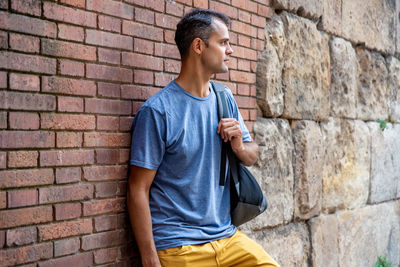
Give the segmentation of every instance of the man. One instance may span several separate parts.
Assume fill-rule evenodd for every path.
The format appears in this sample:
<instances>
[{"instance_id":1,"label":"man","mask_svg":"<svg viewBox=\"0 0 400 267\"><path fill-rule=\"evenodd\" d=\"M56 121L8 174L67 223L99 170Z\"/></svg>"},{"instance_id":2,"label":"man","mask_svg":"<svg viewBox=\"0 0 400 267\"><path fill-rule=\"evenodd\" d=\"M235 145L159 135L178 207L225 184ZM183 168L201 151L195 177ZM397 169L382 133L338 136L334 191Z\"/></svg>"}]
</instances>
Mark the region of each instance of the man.
<instances>
[{"instance_id":1,"label":"man","mask_svg":"<svg viewBox=\"0 0 400 267\"><path fill-rule=\"evenodd\" d=\"M210 10L196 9L183 17L177 26L175 38L181 57L182 64L179 76L162 90L146 101L136 116L133 124L131 158L131 171L128 190L128 207L132 226L140 252L143 266L169 266L173 267L186 266L194 267L221 266L278 266L262 248L237 230L231 222L230 211L229 186L219 186L221 148L222 142L229 142L236 156L246 165L252 165L257 159L258 147L251 139L232 94L228 93L228 105L233 118L218 120L216 98L215 93L210 88L210 78L213 74L227 72L229 57L233 52L229 42L228 26L229 18L222 14Z\"/></svg>"}]
</instances>

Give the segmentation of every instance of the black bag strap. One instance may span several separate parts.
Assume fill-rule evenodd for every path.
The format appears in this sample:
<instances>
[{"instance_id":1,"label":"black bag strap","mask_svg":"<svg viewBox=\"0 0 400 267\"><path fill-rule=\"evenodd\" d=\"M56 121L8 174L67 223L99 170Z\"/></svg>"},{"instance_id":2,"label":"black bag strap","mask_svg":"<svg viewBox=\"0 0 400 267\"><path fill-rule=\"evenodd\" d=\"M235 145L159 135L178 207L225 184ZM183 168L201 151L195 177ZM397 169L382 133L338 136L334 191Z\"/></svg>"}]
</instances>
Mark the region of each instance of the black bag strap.
<instances>
[{"instance_id":1,"label":"black bag strap","mask_svg":"<svg viewBox=\"0 0 400 267\"><path fill-rule=\"evenodd\" d=\"M234 181L236 188L239 184L237 164L237 159L233 152L229 142L222 142L221 156L220 175L220 185L223 186L225 185L226 169L226 159L228 155L230 165L231 175ZM227 102L225 86L219 83L211 82L212 88L213 88L217 99L218 113L219 121L223 118L229 118L228 106Z\"/></svg>"}]
</instances>

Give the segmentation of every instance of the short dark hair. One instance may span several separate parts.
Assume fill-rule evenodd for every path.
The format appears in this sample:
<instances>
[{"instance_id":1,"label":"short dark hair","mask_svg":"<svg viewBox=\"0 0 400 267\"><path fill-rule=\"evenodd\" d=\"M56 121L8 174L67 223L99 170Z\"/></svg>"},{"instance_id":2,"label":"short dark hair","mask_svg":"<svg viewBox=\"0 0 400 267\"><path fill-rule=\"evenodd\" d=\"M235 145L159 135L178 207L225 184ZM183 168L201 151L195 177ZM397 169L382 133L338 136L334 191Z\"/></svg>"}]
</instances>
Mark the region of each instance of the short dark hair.
<instances>
[{"instance_id":1,"label":"short dark hair","mask_svg":"<svg viewBox=\"0 0 400 267\"><path fill-rule=\"evenodd\" d=\"M177 28L175 34L175 41L181 56L182 61L187 55L188 51L191 44L195 38L199 38L204 41L207 46L208 44L209 38L215 30L213 24L213 19L218 19L225 23L228 28L230 24L230 20L225 14L210 10L206 9L201 9L197 8L186 14L180 21L177 25Z\"/></svg>"}]
</instances>

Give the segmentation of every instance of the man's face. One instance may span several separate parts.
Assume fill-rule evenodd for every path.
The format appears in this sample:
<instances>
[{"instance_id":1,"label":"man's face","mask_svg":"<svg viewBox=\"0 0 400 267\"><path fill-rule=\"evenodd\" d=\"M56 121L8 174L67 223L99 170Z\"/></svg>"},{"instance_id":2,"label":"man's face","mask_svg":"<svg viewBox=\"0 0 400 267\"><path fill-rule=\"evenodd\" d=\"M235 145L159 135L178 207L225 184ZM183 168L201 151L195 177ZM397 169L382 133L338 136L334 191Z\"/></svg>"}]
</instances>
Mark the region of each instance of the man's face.
<instances>
[{"instance_id":1,"label":"man's face","mask_svg":"<svg viewBox=\"0 0 400 267\"><path fill-rule=\"evenodd\" d=\"M233 53L232 49L229 42L229 35L227 27L224 23L217 19L213 19L213 23L215 30L211 35L209 39L208 48L207 46L202 55L202 62L208 71L209 70L212 74L217 73L223 73L228 71L229 55Z\"/></svg>"}]
</instances>

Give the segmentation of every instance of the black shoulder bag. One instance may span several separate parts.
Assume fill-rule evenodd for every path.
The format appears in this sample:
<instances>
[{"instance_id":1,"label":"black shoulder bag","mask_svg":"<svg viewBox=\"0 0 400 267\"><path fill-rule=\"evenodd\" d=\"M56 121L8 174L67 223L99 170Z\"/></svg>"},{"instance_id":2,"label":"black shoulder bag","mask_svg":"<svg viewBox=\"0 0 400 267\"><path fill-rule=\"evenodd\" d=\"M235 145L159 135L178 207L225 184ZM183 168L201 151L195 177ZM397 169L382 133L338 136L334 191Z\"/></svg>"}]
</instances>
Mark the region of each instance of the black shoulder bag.
<instances>
[{"instance_id":1,"label":"black shoulder bag","mask_svg":"<svg viewBox=\"0 0 400 267\"><path fill-rule=\"evenodd\" d=\"M220 172L220 185L225 186L226 162L226 158L228 157L230 169L230 178L231 220L234 225L238 226L249 221L259 215L267 209L268 202L255 178L247 168L239 160L234 153L229 142L222 142L222 146ZM226 96L226 90L224 85L213 82L211 83L217 98L219 120L222 118L229 118L228 106Z\"/></svg>"}]
</instances>

